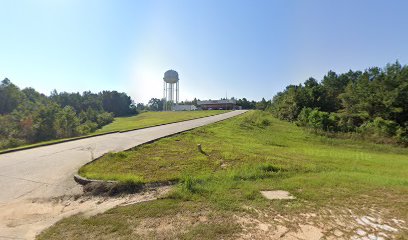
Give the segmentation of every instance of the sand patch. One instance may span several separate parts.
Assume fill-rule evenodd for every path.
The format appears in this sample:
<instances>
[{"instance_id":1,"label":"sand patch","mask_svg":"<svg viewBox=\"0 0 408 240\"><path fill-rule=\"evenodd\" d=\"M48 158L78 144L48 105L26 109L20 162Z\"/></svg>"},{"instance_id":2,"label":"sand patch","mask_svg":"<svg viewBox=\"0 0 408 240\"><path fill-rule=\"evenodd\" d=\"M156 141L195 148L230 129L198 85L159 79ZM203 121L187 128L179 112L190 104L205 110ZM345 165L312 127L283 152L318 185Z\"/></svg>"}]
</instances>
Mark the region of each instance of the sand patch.
<instances>
[{"instance_id":1,"label":"sand patch","mask_svg":"<svg viewBox=\"0 0 408 240\"><path fill-rule=\"evenodd\" d=\"M266 198L271 200L280 199L280 200L285 199L295 199L295 197L291 195L290 194L289 192L281 190L276 190L272 191L260 191L261 194Z\"/></svg>"},{"instance_id":2,"label":"sand patch","mask_svg":"<svg viewBox=\"0 0 408 240\"><path fill-rule=\"evenodd\" d=\"M0 205L0 237L6 237L12 239L34 239L36 235L46 228L52 225L63 218L71 216L80 213L86 216L92 216L106 211L114 207L119 206L154 200L158 197L168 192L171 187L160 187L156 189L147 190L143 192L135 194L130 194L119 197L83 196L67 196L59 198L49 199L36 199L16 201L8 204Z\"/></svg>"}]
</instances>

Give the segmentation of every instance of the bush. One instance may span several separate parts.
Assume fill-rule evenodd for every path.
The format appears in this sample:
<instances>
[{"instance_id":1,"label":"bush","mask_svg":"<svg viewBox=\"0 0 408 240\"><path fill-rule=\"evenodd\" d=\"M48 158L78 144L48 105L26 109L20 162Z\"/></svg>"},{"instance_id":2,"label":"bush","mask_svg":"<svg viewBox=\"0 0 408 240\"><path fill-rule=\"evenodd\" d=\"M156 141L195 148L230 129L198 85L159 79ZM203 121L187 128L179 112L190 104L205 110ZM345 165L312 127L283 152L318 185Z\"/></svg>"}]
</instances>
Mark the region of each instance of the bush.
<instances>
[{"instance_id":1,"label":"bush","mask_svg":"<svg viewBox=\"0 0 408 240\"><path fill-rule=\"evenodd\" d=\"M341 118L337 115L339 114L334 113L330 113L329 120L329 122L328 129L332 131L340 131L339 123L340 119Z\"/></svg>"},{"instance_id":2,"label":"bush","mask_svg":"<svg viewBox=\"0 0 408 240\"><path fill-rule=\"evenodd\" d=\"M317 130L332 131L336 131L337 129L337 122L339 118L338 118L337 114L320 111L318 109L304 108L303 108L298 117L297 125L309 127L310 127Z\"/></svg>"},{"instance_id":3,"label":"bush","mask_svg":"<svg viewBox=\"0 0 408 240\"><path fill-rule=\"evenodd\" d=\"M398 129L398 125L396 122L389 120L385 120L380 117L378 117L371 121L366 123L360 126L358 130L360 133L365 134L372 135L376 137L392 137L396 135Z\"/></svg>"},{"instance_id":4,"label":"bush","mask_svg":"<svg viewBox=\"0 0 408 240\"><path fill-rule=\"evenodd\" d=\"M406 145L408 145L408 122L405 127L399 127L396 132L396 135L397 141Z\"/></svg>"},{"instance_id":5,"label":"bush","mask_svg":"<svg viewBox=\"0 0 408 240\"><path fill-rule=\"evenodd\" d=\"M110 123L114 120L114 118L112 113L104 112L99 114L98 113L96 121L98 125L98 128L102 128L101 127Z\"/></svg>"},{"instance_id":6,"label":"bush","mask_svg":"<svg viewBox=\"0 0 408 240\"><path fill-rule=\"evenodd\" d=\"M15 127L13 123L13 119L11 115L0 115L0 136L5 138L6 137L10 135Z\"/></svg>"},{"instance_id":7,"label":"bush","mask_svg":"<svg viewBox=\"0 0 408 240\"><path fill-rule=\"evenodd\" d=\"M309 124L309 116L313 109L308 107L304 107L306 108L303 108L298 116L298 118L296 124L299 126L308 126Z\"/></svg>"},{"instance_id":8,"label":"bush","mask_svg":"<svg viewBox=\"0 0 408 240\"><path fill-rule=\"evenodd\" d=\"M88 121L84 123L77 127L77 131L82 135L91 133L97 130L98 128L98 127L97 123L91 122L92 121Z\"/></svg>"},{"instance_id":9,"label":"bush","mask_svg":"<svg viewBox=\"0 0 408 240\"><path fill-rule=\"evenodd\" d=\"M378 117L371 121L367 122L368 116L364 114L329 113L320 111L316 109L307 108L303 108L298 117L296 124L300 126L312 128L316 130L320 130L338 132L358 132L360 137L372 140L379 143L393 143L400 142L398 143L408 144L408 127L401 127L396 122Z\"/></svg>"},{"instance_id":10,"label":"bush","mask_svg":"<svg viewBox=\"0 0 408 240\"><path fill-rule=\"evenodd\" d=\"M257 127L264 128L270 125L271 125L272 122L268 113L263 112L259 111L256 111L245 115L244 118L244 122L243 120L242 126L247 127L252 127L256 126Z\"/></svg>"},{"instance_id":11,"label":"bush","mask_svg":"<svg viewBox=\"0 0 408 240\"><path fill-rule=\"evenodd\" d=\"M327 128L329 120L329 114L326 112L321 112L316 109L315 109L309 114L308 121L310 126L316 129L328 130Z\"/></svg>"},{"instance_id":12,"label":"bush","mask_svg":"<svg viewBox=\"0 0 408 240\"><path fill-rule=\"evenodd\" d=\"M26 144L26 141L22 139L14 138L9 138L7 139L0 139L0 149L12 148L20 146Z\"/></svg>"}]
</instances>

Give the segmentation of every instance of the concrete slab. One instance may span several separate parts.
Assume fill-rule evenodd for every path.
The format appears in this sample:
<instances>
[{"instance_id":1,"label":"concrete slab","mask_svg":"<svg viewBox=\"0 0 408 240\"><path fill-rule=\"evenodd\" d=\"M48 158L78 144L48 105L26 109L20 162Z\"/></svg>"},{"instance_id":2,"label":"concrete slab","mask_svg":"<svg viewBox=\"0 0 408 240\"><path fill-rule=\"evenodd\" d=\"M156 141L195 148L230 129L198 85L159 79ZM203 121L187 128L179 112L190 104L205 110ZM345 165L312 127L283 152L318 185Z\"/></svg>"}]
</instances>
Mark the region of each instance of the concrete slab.
<instances>
[{"instance_id":1,"label":"concrete slab","mask_svg":"<svg viewBox=\"0 0 408 240\"><path fill-rule=\"evenodd\" d=\"M280 200L285 199L295 199L295 197L291 195L290 194L289 192L281 190L276 190L272 191L260 191L261 194L266 198L271 200L280 199Z\"/></svg>"}]
</instances>

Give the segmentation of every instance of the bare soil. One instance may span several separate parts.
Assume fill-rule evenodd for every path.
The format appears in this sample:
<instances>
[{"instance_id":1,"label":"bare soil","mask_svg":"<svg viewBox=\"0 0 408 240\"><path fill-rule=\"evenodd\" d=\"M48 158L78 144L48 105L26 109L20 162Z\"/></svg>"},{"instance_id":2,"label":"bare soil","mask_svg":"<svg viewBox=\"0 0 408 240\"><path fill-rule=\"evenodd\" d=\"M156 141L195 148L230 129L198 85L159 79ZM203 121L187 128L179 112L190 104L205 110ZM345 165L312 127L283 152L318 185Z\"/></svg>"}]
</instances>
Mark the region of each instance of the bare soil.
<instances>
[{"instance_id":1,"label":"bare soil","mask_svg":"<svg viewBox=\"0 0 408 240\"><path fill-rule=\"evenodd\" d=\"M148 189L142 192L113 197L97 196L67 196L49 199L41 199L23 200L18 202L14 202L10 204L5 204L0 206L0 239L34 239L36 235L46 228L52 225L63 218L78 214L84 214L87 216L92 216L106 211L114 207L119 206L154 200L158 197L168 192L169 186L152 189Z\"/></svg>"},{"instance_id":2,"label":"bare soil","mask_svg":"<svg viewBox=\"0 0 408 240\"><path fill-rule=\"evenodd\" d=\"M350 208L337 207L327 208L314 212L309 212L286 215L282 215L278 212L274 211L267 212L248 207L249 213L235 216L236 221L240 224L243 230L238 239L285 239L289 240L294 239L298 240L329 239L400 239L408 230L408 226L405 220L394 218L383 210L374 208L354 209L352 205Z\"/></svg>"},{"instance_id":3,"label":"bare soil","mask_svg":"<svg viewBox=\"0 0 408 240\"><path fill-rule=\"evenodd\" d=\"M335 207L325 208L317 211L292 213L284 215L275 210L259 210L252 207L244 207L242 212L227 216L218 215L213 212L204 209L197 212L181 212L171 216L166 216L158 218L145 218L135 225L133 232L142 239L177 239L190 231L199 225L217 225L229 222L238 226L236 233L230 234L226 236L217 235L217 239L280 239L289 240L350 239L375 239L379 240L386 239L403 239L408 230L408 226L406 220L395 218L391 214L383 209L378 209L374 207L360 208L351 206L347 208L343 207Z\"/></svg>"}]
</instances>

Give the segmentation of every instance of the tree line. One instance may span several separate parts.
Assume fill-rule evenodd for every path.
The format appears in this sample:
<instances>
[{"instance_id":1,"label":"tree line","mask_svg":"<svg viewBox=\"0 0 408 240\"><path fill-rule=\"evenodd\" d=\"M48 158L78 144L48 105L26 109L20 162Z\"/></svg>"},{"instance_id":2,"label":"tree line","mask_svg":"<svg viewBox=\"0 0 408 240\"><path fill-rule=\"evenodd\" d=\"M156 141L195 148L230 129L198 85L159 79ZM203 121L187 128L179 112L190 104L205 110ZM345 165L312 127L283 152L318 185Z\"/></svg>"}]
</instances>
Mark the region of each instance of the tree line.
<instances>
[{"instance_id":1,"label":"tree line","mask_svg":"<svg viewBox=\"0 0 408 240\"><path fill-rule=\"evenodd\" d=\"M351 71L340 74L330 71L326 74L320 82L313 78L309 78L303 84L287 86L285 90L275 95L267 109L273 113L278 118L294 122L299 125L328 132L356 133L360 136L380 142L396 142L408 144L408 65L402 66L398 61L392 64L388 64L383 68L373 67L363 71Z\"/></svg>"},{"instance_id":2,"label":"tree line","mask_svg":"<svg viewBox=\"0 0 408 240\"><path fill-rule=\"evenodd\" d=\"M237 103L236 102L237 106L241 106L243 110L244 109L255 109L264 110L269 106L270 102L266 101L263 97L262 100L258 102L254 101L250 101L245 98L240 99L236 99L233 97L230 99L235 99ZM139 111L163 111L164 106L165 102L164 99L155 98L151 98L146 106L144 103L138 103L135 108ZM200 99L195 98L191 101L182 101L178 104L185 105L193 105L197 107L199 107L197 103ZM172 103L166 103L170 105Z\"/></svg>"},{"instance_id":3,"label":"tree line","mask_svg":"<svg viewBox=\"0 0 408 240\"><path fill-rule=\"evenodd\" d=\"M99 93L93 93L89 91L81 93L70 93L53 91L49 97L38 92L32 88L26 88L22 90L6 78L0 83L0 149L8 148L30 143L61 138L73 137L88 134L93 132L105 125L111 123L115 117L137 114L136 107L130 97L125 93L120 93L116 91L103 91Z\"/></svg>"}]
</instances>

